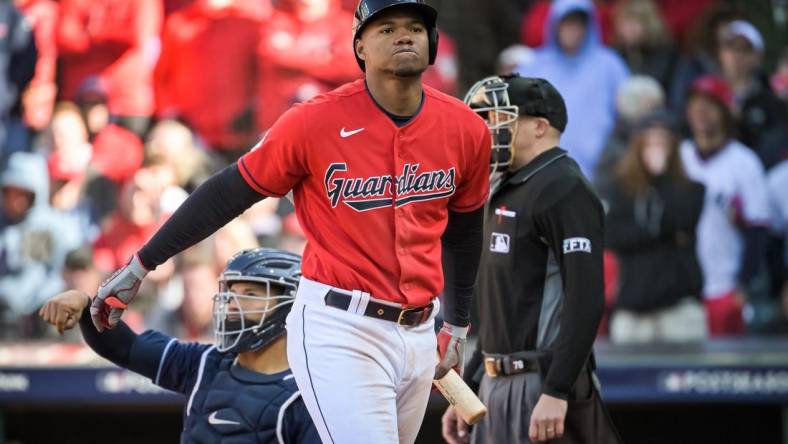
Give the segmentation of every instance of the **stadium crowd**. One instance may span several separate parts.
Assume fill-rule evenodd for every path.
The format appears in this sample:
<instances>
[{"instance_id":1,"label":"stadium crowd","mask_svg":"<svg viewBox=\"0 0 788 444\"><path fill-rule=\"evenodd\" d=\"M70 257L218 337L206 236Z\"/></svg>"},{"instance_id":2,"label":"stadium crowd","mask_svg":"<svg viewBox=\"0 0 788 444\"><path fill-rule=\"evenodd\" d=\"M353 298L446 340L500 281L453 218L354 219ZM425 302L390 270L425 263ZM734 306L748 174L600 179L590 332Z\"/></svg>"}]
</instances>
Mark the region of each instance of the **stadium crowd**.
<instances>
[{"instance_id":1,"label":"stadium crowd","mask_svg":"<svg viewBox=\"0 0 788 444\"><path fill-rule=\"evenodd\" d=\"M765 28L734 3L721 0L552 0L442 1L438 60L425 74L426 84L459 97L473 81L497 71L546 78L560 90L567 103L570 121L562 142L595 186L607 210L606 293L610 318L601 331L615 342L690 341L717 335L784 332L788 323L788 55L786 40L786 10ZM94 293L101 280L127 260L202 181L246 152L289 106L361 76L350 45L354 0L2 0L0 10L0 339L41 338L52 334L33 315L42 303L66 287ZM275 246L299 253L306 242L288 200L265 199L216 234L150 273L126 321L136 329L155 328L192 340L210 332L212 299L219 272L234 251L257 246Z\"/></svg>"}]
</instances>

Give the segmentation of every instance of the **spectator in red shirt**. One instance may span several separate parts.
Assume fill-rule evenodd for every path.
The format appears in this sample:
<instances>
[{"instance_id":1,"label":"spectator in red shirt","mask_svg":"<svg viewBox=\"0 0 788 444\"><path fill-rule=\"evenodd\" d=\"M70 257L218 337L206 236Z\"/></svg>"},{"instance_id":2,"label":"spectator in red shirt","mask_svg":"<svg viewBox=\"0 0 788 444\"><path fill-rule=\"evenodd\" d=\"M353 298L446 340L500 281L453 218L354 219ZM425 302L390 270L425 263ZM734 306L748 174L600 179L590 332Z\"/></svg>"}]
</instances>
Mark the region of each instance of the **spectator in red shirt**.
<instances>
[{"instance_id":1,"label":"spectator in red shirt","mask_svg":"<svg viewBox=\"0 0 788 444\"><path fill-rule=\"evenodd\" d=\"M91 166L103 176L118 184L122 183L131 178L142 165L144 154L144 147L142 141L136 134L120 125L112 123L103 128L96 136L93 141L93 156L91 160Z\"/></svg>"},{"instance_id":2,"label":"spectator in red shirt","mask_svg":"<svg viewBox=\"0 0 788 444\"><path fill-rule=\"evenodd\" d=\"M23 115L26 126L36 131L41 131L46 127L51 117L54 105L57 88L55 82L57 51L55 39L55 30L58 14L58 4L52 0L16 0L15 3L31 24L38 52L34 77L28 85L22 96Z\"/></svg>"},{"instance_id":3,"label":"spectator in red shirt","mask_svg":"<svg viewBox=\"0 0 788 444\"><path fill-rule=\"evenodd\" d=\"M56 32L60 62L60 98L74 100L83 83L91 77L98 75L107 89L109 109L119 123L138 134L143 134L147 129L148 121L154 110L152 75L155 62L158 56L159 37L163 12L162 3L157 0L61 0L59 21Z\"/></svg>"},{"instance_id":4,"label":"spectator in red shirt","mask_svg":"<svg viewBox=\"0 0 788 444\"><path fill-rule=\"evenodd\" d=\"M353 15L342 9L338 0L280 0L270 20L263 28L259 52L261 67L258 125L263 130L268 129L291 104L303 101L361 76L361 71L357 68L352 45L348 41L348 34L352 28Z\"/></svg>"},{"instance_id":5,"label":"spectator in red shirt","mask_svg":"<svg viewBox=\"0 0 788 444\"><path fill-rule=\"evenodd\" d=\"M154 74L157 115L161 117L179 117L186 121L212 149L226 154L230 161L237 159L259 136L254 115L258 62L256 51L261 27L259 21L251 18L241 7L239 0L199 0L171 15L166 21L162 37L162 52Z\"/></svg>"},{"instance_id":6,"label":"spectator in red shirt","mask_svg":"<svg viewBox=\"0 0 788 444\"><path fill-rule=\"evenodd\" d=\"M683 41L695 19L707 9L719 1L717 0L694 0L690 1L682 0L659 0L658 3L664 17L666 24L677 42Z\"/></svg>"}]
</instances>

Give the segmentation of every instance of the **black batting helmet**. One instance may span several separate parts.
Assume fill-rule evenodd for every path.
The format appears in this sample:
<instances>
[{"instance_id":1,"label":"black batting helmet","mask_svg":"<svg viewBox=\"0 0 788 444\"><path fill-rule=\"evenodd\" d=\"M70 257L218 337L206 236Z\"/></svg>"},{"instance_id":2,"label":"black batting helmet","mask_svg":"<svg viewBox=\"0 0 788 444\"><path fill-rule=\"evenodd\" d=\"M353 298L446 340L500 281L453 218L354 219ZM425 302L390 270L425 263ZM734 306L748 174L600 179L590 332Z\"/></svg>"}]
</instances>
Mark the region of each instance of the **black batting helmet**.
<instances>
[{"instance_id":1,"label":"black batting helmet","mask_svg":"<svg viewBox=\"0 0 788 444\"><path fill-rule=\"evenodd\" d=\"M214 332L217 349L222 352L247 352L262 349L285 333L285 319L294 300L301 274L301 256L280 250L268 248L258 248L239 252L229 260L219 279L220 289L214 297ZM238 282L253 283L265 288L264 294L237 294L229 290L231 285Z\"/></svg>"},{"instance_id":2,"label":"black batting helmet","mask_svg":"<svg viewBox=\"0 0 788 444\"><path fill-rule=\"evenodd\" d=\"M433 64L437 54L438 41L437 20L437 11L423 0L361 0L356 8L353 29L353 38L354 52L357 61L363 72L365 69L365 63L358 56L355 52L355 43L363 30L370 20L384 11L394 8L410 8L420 14L425 24L428 33L429 49L429 64Z\"/></svg>"}]
</instances>

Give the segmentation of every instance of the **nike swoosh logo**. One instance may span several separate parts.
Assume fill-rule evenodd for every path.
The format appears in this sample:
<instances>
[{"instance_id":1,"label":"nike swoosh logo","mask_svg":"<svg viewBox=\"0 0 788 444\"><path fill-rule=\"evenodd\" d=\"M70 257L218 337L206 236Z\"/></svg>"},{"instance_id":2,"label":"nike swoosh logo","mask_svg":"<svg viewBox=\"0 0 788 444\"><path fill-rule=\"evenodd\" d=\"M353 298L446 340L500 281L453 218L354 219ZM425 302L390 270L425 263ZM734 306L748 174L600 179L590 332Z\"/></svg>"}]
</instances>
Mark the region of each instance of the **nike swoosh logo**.
<instances>
[{"instance_id":1,"label":"nike swoosh logo","mask_svg":"<svg viewBox=\"0 0 788 444\"><path fill-rule=\"evenodd\" d=\"M361 128L354 130L348 131L347 132L343 126L340 131L340 135L342 138L346 138L356 134L364 130L366 128Z\"/></svg>"},{"instance_id":2,"label":"nike swoosh logo","mask_svg":"<svg viewBox=\"0 0 788 444\"><path fill-rule=\"evenodd\" d=\"M226 420L220 419L216 417L218 412L216 411L209 416L208 421L210 424L217 425L240 425L240 423L235 421Z\"/></svg>"}]
</instances>

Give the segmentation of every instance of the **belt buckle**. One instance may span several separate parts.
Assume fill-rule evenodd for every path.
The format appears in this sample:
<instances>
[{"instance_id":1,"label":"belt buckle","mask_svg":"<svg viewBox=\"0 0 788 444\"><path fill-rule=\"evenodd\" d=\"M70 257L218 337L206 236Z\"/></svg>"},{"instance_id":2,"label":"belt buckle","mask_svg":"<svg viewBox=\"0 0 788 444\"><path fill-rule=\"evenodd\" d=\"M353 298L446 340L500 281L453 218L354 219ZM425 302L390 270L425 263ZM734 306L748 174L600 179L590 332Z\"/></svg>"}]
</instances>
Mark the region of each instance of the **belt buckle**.
<instances>
[{"instance_id":1,"label":"belt buckle","mask_svg":"<svg viewBox=\"0 0 788 444\"><path fill-rule=\"evenodd\" d=\"M494 378L498 377L501 373L500 362L497 358L491 357L485 357L484 362L485 372L489 377Z\"/></svg>"},{"instance_id":2,"label":"belt buckle","mask_svg":"<svg viewBox=\"0 0 788 444\"><path fill-rule=\"evenodd\" d=\"M397 320L397 324L405 326L413 326L418 325L424 322L428 318L431 313L431 308L423 307L419 307L417 308L406 308L401 310ZM407 314L405 313L416 312L422 310L421 316L417 323L409 324L404 322L404 316Z\"/></svg>"}]
</instances>

